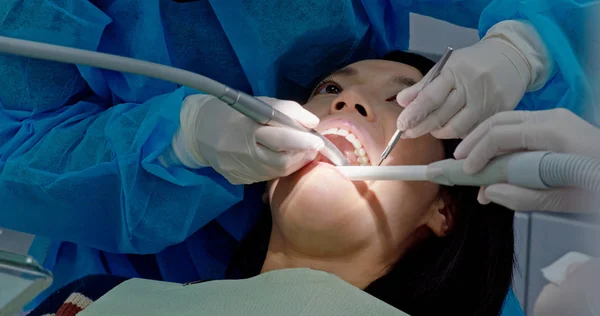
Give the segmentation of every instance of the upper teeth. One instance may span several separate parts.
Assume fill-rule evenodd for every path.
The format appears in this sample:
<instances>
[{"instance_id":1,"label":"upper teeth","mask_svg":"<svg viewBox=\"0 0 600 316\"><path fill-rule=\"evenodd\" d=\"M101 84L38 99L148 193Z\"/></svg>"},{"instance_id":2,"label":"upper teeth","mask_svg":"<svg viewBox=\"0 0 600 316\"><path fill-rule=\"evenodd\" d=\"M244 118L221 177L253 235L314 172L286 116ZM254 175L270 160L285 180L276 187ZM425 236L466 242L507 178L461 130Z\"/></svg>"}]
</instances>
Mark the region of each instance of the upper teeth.
<instances>
[{"instance_id":1,"label":"upper teeth","mask_svg":"<svg viewBox=\"0 0 600 316\"><path fill-rule=\"evenodd\" d=\"M357 138L356 136L347 130L339 128L330 128L321 133L324 135L331 135L329 134L344 136L355 148L354 152L360 165L365 166L369 165L370 163L362 144Z\"/></svg>"}]
</instances>

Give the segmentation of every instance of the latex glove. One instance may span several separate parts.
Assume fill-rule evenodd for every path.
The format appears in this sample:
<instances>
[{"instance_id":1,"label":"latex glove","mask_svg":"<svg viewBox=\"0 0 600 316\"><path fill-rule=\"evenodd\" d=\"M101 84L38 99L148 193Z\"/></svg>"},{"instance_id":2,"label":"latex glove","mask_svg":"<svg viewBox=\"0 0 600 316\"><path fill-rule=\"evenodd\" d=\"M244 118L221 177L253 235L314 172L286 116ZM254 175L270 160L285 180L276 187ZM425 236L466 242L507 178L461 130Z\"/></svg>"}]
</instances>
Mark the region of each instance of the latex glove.
<instances>
[{"instance_id":1,"label":"latex glove","mask_svg":"<svg viewBox=\"0 0 600 316\"><path fill-rule=\"evenodd\" d=\"M499 113L484 122L465 138L455 150L454 155L456 159L465 159L464 171L471 174L481 171L491 159L503 153L519 151L533 151L544 150L560 153L571 153L600 159L600 129L593 126L566 109L559 108L545 111L516 111ZM576 189L561 189L535 190L523 188L507 184L494 184L480 190L478 200L482 203L494 202L518 211L535 210L560 211L586 211L599 201L597 195Z\"/></svg>"},{"instance_id":2,"label":"latex glove","mask_svg":"<svg viewBox=\"0 0 600 316\"><path fill-rule=\"evenodd\" d=\"M559 285L553 284L546 285L542 290L535 303L533 315L538 316L570 315L585 316L594 316L600 314L600 259L593 259L576 267L571 267L564 282Z\"/></svg>"},{"instance_id":3,"label":"latex glove","mask_svg":"<svg viewBox=\"0 0 600 316\"><path fill-rule=\"evenodd\" d=\"M176 155L183 164L190 168L209 166L213 168L233 184L247 184L265 181L289 175L313 160L324 144L320 138L311 134L286 128L261 125L234 110L222 101L212 96L202 95L191 95L184 100L181 112L181 128L173 142L178 144L173 146ZM260 99L309 128L318 126L319 119L296 102L262 97Z\"/></svg>"},{"instance_id":4,"label":"latex glove","mask_svg":"<svg viewBox=\"0 0 600 316\"><path fill-rule=\"evenodd\" d=\"M455 51L442 70L439 76L420 92L429 73L421 82L400 92L397 96L397 102L405 108L398 118L397 123L398 129L404 131L403 138L415 138L431 132L434 137L442 139L463 138L479 123L498 112L513 110L521 99L526 91L533 91L542 87L549 77L553 62L539 35L530 24L518 21L504 21L491 28L483 39L475 45Z\"/></svg>"}]
</instances>

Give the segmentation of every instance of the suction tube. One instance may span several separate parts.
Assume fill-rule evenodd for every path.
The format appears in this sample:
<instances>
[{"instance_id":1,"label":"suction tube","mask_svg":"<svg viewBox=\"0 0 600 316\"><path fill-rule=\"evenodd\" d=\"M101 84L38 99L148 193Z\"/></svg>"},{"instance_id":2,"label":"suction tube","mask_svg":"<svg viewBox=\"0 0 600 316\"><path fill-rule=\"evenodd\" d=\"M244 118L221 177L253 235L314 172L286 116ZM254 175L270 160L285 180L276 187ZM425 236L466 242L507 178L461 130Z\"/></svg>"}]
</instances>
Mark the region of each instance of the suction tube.
<instances>
[{"instance_id":1,"label":"suction tube","mask_svg":"<svg viewBox=\"0 0 600 316\"><path fill-rule=\"evenodd\" d=\"M337 168L351 180L380 180L429 181L448 186L458 185L467 186L486 186L499 183L507 183L531 189L544 189L566 187L574 187L600 194L600 160L583 156L539 151L507 154L494 159L480 172L472 175L466 174L463 170L464 160L449 159L436 162L426 166L342 167Z\"/></svg>"},{"instance_id":2,"label":"suction tube","mask_svg":"<svg viewBox=\"0 0 600 316\"><path fill-rule=\"evenodd\" d=\"M546 184L551 187L564 186L571 186L589 190L589 191L600 194L600 160L588 157L566 154L548 154L541 162L541 177Z\"/></svg>"},{"instance_id":3,"label":"suction tube","mask_svg":"<svg viewBox=\"0 0 600 316\"><path fill-rule=\"evenodd\" d=\"M507 183L531 189L543 189L567 187L574 187L600 194L600 160L588 157L571 154L565 154L546 152L521 152L501 156L491 161L486 168L477 174L469 175L462 170L464 161L449 159L428 165L428 180L444 185L485 186L498 183Z\"/></svg>"}]
</instances>

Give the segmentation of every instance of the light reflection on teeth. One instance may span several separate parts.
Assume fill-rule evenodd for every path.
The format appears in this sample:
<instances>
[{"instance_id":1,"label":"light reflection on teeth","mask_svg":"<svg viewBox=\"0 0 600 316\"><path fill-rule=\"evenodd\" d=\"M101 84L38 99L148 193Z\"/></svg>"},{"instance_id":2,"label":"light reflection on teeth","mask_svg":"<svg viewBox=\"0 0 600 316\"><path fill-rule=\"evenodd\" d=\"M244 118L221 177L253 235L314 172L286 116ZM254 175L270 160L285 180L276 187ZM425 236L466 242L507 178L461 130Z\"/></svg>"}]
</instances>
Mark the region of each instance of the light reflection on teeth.
<instances>
[{"instance_id":1,"label":"light reflection on teeth","mask_svg":"<svg viewBox=\"0 0 600 316\"><path fill-rule=\"evenodd\" d=\"M346 137L344 136L349 136L350 132L346 130L342 129L340 129L337 131L337 135L343 136Z\"/></svg>"},{"instance_id":2,"label":"light reflection on teeth","mask_svg":"<svg viewBox=\"0 0 600 316\"><path fill-rule=\"evenodd\" d=\"M370 165L370 161L362 144L357 138L356 136L347 130L335 128L331 128L326 130L321 133L323 135L328 135L332 134L335 135L344 136L355 148L354 152L357 157L357 160L361 166L366 166Z\"/></svg>"}]
</instances>

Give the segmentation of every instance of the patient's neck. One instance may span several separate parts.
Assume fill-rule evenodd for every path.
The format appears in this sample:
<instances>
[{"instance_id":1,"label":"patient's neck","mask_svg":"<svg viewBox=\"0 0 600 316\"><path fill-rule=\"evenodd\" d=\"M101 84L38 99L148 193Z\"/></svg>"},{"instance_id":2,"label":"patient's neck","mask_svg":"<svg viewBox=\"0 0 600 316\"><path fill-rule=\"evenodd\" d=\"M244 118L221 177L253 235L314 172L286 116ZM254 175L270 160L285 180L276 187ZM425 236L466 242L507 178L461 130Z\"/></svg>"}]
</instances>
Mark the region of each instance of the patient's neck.
<instances>
[{"instance_id":1,"label":"patient's neck","mask_svg":"<svg viewBox=\"0 0 600 316\"><path fill-rule=\"evenodd\" d=\"M359 288L364 289L371 283L386 273L386 269L392 262L383 262L377 259L376 253L372 248L365 245L358 246L354 249L348 249L345 254L340 253L324 254L322 249L309 249L312 247L304 247L296 242L291 242L287 240L274 228L272 231L267 254L261 272L262 273L275 270L293 268L309 268L315 270L328 272L336 275L345 281Z\"/></svg>"}]
</instances>

